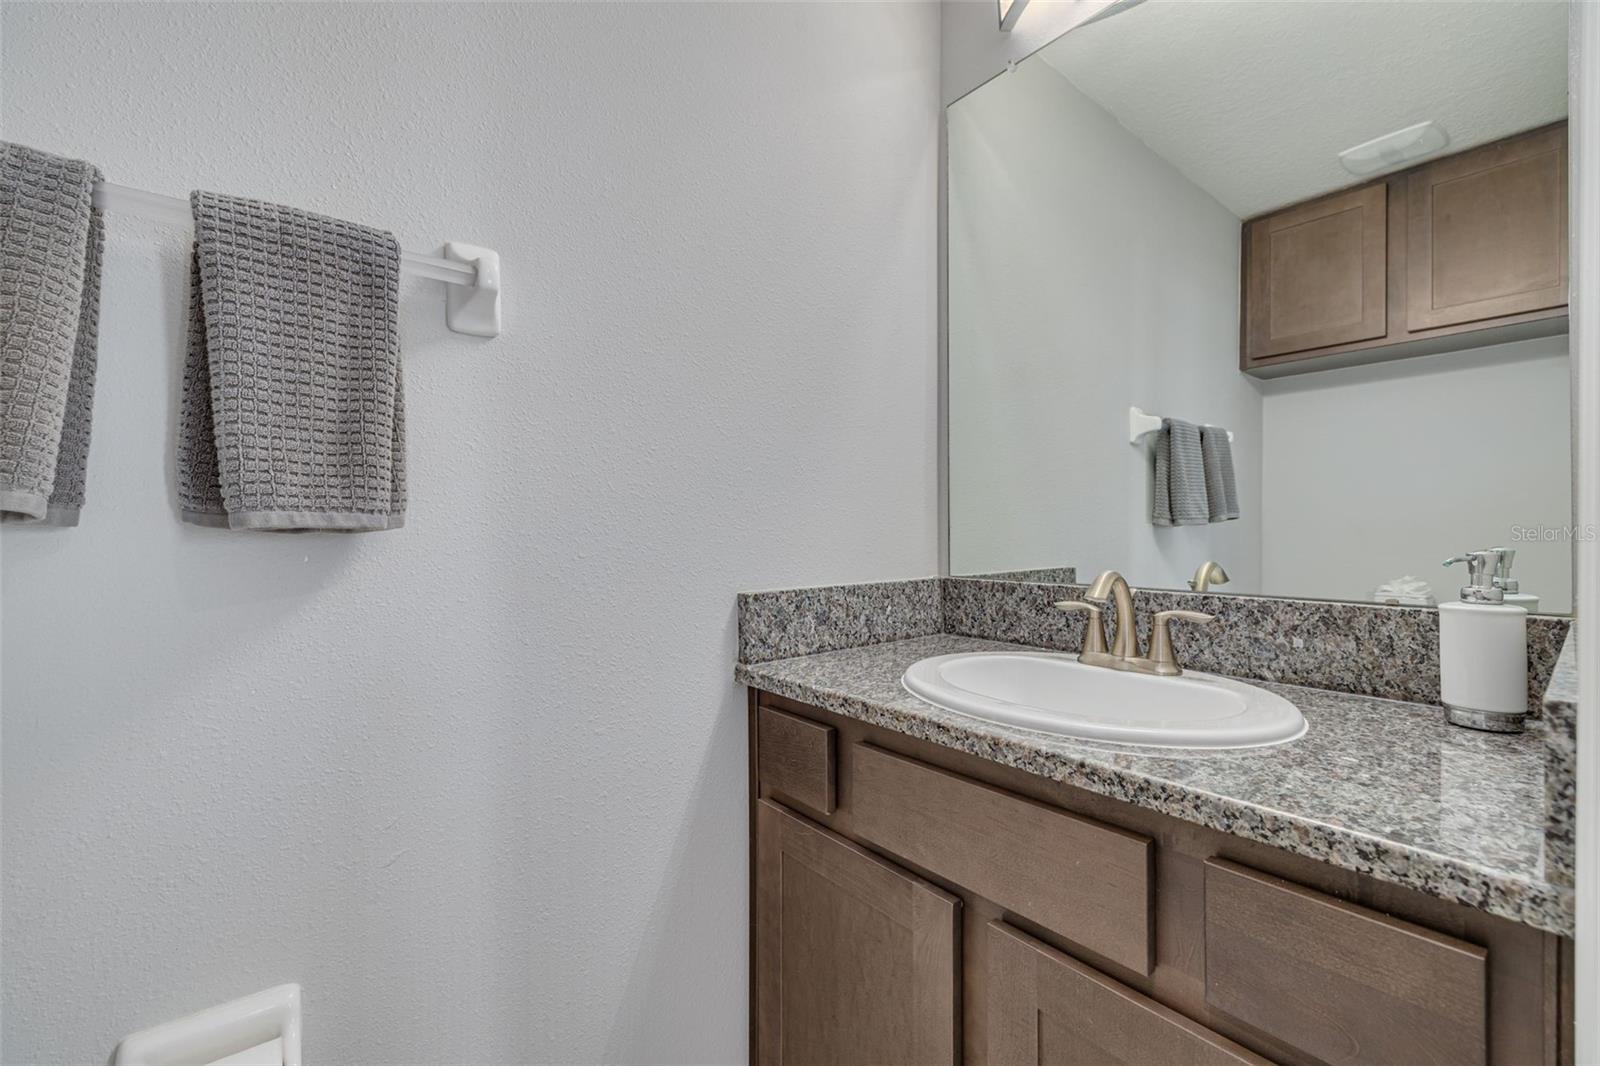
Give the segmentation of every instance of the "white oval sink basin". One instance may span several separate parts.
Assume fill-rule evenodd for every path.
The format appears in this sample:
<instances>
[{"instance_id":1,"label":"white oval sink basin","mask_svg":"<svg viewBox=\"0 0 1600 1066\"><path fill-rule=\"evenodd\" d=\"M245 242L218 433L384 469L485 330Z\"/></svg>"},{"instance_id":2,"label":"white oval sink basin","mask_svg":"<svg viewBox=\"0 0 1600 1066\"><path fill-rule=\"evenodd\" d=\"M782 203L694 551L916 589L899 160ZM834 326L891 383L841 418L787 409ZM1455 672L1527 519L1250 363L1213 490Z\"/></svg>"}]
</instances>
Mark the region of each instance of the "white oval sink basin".
<instances>
[{"instance_id":1,"label":"white oval sink basin","mask_svg":"<svg viewBox=\"0 0 1600 1066\"><path fill-rule=\"evenodd\" d=\"M903 684L913 694L934 705L990 721L1081 739L1133 745L1215 749L1267 746L1293 741L1306 732L1304 717L1290 701L1258 687L1210 674L1189 672L1177 677L1160 677L1080 664L1075 655L1054 653L986 652L937 656L916 662L904 673Z\"/></svg>"}]
</instances>

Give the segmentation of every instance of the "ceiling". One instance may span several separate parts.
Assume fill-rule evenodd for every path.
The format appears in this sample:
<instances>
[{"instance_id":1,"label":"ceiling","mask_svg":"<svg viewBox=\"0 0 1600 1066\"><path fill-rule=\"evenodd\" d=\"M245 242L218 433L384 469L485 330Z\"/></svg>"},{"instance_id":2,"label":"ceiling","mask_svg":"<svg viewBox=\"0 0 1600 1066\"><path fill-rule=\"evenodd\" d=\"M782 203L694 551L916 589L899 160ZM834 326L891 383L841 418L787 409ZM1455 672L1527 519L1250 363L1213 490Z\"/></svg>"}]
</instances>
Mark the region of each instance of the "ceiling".
<instances>
[{"instance_id":1,"label":"ceiling","mask_svg":"<svg viewBox=\"0 0 1600 1066\"><path fill-rule=\"evenodd\" d=\"M1451 139L1442 155L1566 117L1567 4L1550 0L1409 0L1148 0L1137 7L1068 33L1037 55L1241 219L1363 180L1342 169L1338 152L1429 118L1441 125Z\"/></svg>"}]
</instances>

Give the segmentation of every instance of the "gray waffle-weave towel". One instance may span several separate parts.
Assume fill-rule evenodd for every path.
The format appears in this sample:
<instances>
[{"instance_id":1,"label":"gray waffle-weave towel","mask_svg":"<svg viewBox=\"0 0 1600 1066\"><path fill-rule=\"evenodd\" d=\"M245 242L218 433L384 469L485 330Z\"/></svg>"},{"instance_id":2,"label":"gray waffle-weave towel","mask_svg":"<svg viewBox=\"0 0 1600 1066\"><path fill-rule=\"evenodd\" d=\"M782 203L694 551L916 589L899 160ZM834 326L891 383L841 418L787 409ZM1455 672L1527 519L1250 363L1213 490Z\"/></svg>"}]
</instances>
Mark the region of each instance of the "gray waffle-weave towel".
<instances>
[{"instance_id":1,"label":"gray waffle-weave towel","mask_svg":"<svg viewBox=\"0 0 1600 1066\"><path fill-rule=\"evenodd\" d=\"M1207 425L1200 428L1201 445L1209 521L1214 523L1238 519L1240 515L1231 446L1226 429Z\"/></svg>"},{"instance_id":2,"label":"gray waffle-weave towel","mask_svg":"<svg viewBox=\"0 0 1600 1066\"><path fill-rule=\"evenodd\" d=\"M406 500L403 399L397 317L400 249L391 233L287 207L198 191L191 194L196 236L191 272L190 322L181 411L177 480L184 521L233 529L369 531L402 525Z\"/></svg>"},{"instance_id":3,"label":"gray waffle-weave towel","mask_svg":"<svg viewBox=\"0 0 1600 1066\"><path fill-rule=\"evenodd\" d=\"M1155 471L1152 504L1152 523L1161 526L1180 526L1205 524L1210 521L1199 428L1193 424L1170 418L1165 420L1155 444Z\"/></svg>"},{"instance_id":4,"label":"gray waffle-weave towel","mask_svg":"<svg viewBox=\"0 0 1600 1066\"><path fill-rule=\"evenodd\" d=\"M96 364L100 279L104 234L102 215L92 207L92 188L102 175L92 164L0 142L0 519L41 520L54 525L76 526L84 501Z\"/></svg>"}]
</instances>

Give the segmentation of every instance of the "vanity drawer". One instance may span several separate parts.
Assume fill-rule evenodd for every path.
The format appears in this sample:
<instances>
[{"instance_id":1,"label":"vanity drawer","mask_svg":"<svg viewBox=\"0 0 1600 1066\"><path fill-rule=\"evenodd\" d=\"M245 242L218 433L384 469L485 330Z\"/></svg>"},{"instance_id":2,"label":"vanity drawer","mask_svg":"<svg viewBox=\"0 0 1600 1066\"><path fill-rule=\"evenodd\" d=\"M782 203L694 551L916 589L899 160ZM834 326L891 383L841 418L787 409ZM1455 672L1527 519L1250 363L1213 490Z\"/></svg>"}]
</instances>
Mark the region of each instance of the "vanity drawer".
<instances>
[{"instance_id":1,"label":"vanity drawer","mask_svg":"<svg viewBox=\"0 0 1600 1066\"><path fill-rule=\"evenodd\" d=\"M1037 1066L1044 1063L1078 1066L1172 1064L1190 1066L1270 1066L1265 1059L999 920L987 924L987 990L988 1060L991 1066Z\"/></svg>"},{"instance_id":2,"label":"vanity drawer","mask_svg":"<svg viewBox=\"0 0 1600 1066\"><path fill-rule=\"evenodd\" d=\"M852 830L858 837L1052 931L1090 951L1141 975L1152 972L1153 842L1148 838L1084 818L859 742L851 747L849 808Z\"/></svg>"},{"instance_id":3,"label":"vanity drawer","mask_svg":"<svg viewBox=\"0 0 1600 1066\"><path fill-rule=\"evenodd\" d=\"M757 713L757 769L761 786L790 800L823 814L831 814L835 808L836 782L836 745L834 728L790 713L761 705Z\"/></svg>"},{"instance_id":4,"label":"vanity drawer","mask_svg":"<svg viewBox=\"0 0 1600 1066\"><path fill-rule=\"evenodd\" d=\"M1220 859L1209 859L1205 871L1205 999L1210 1006L1331 1064L1396 1063L1468 1066L1486 1062L1487 953L1484 949Z\"/></svg>"}]
</instances>

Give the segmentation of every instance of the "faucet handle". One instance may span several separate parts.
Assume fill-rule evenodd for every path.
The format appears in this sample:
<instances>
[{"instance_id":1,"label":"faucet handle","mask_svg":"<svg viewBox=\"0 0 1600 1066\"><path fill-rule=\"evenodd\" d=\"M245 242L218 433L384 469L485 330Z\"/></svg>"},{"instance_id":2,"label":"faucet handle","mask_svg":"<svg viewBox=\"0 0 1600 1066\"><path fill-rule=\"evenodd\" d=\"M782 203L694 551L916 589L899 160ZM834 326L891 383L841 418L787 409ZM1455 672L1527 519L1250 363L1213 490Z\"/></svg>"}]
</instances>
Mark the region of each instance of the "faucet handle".
<instances>
[{"instance_id":1,"label":"faucet handle","mask_svg":"<svg viewBox=\"0 0 1600 1066\"><path fill-rule=\"evenodd\" d=\"M1164 676L1176 676L1183 672L1175 657L1172 646L1169 625L1173 620L1197 623L1208 623L1214 621L1216 616L1192 610L1175 609L1157 612L1153 618L1151 630L1149 658L1154 665L1154 672Z\"/></svg>"},{"instance_id":2,"label":"faucet handle","mask_svg":"<svg viewBox=\"0 0 1600 1066\"><path fill-rule=\"evenodd\" d=\"M1054 608L1067 612L1082 612L1087 614L1084 639L1081 652L1088 654L1098 653L1103 654L1107 652L1107 645L1101 607L1082 600L1063 600L1053 604Z\"/></svg>"},{"instance_id":3,"label":"faucet handle","mask_svg":"<svg viewBox=\"0 0 1600 1066\"><path fill-rule=\"evenodd\" d=\"M1157 619L1172 619L1180 621L1199 623L1207 623L1215 620L1215 615L1198 611L1183 609L1173 609L1157 612L1153 618Z\"/></svg>"}]
</instances>

